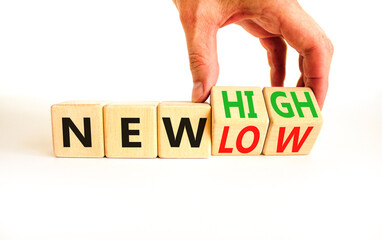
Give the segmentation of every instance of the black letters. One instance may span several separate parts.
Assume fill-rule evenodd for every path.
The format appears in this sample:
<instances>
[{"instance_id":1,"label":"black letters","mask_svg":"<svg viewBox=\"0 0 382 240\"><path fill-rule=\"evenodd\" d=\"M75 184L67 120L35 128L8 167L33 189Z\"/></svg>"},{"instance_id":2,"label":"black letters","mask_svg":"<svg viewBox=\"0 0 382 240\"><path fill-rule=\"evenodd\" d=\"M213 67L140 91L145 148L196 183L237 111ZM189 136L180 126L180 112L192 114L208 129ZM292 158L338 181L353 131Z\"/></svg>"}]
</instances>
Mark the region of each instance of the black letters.
<instances>
[{"instance_id":1,"label":"black letters","mask_svg":"<svg viewBox=\"0 0 382 240\"><path fill-rule=\"evenodd\" d=\"M84 135L81 134L81 133L70 118L62 118L63 139L63 143L64 147L70 147L70 140L69 129L72 129L73 132L77 137L84 147L92 147L91 132L90 122L90 118L85 118L83 119L84 123Z\"/></svg>"},{"instance_id":2,"label":"black letters","mask_svg":"<svg viewBox=\"0 0 382 240\"><path fill-rule=\"evenodd\" d=\"M137 148L141 148L142 145L141 142L130 142L129 136L132 135L139 135L139 130L130 130L129 127L129 123L140 123L140 119L138 118L121 118L122 143L122 147L128 147Z\"/></svg>"},{"instance_id":3,"label":"black letters","mask_svg":"<svg viewBox=\"0 0 382 240\"><path fill-rule=\"evenodd\" d=\"M186 129L189 141L192 148L197 148L200 146L201 140L206 123L207 119L208 118L200 118L196 136L196 139L195 137L192 128L191 123L189 118L181 118L181 119L177 133L176 137L175 138L170 118L162 118L165 126L166 131L169 141L171 147L179 147L180 145L184 130L185 129Z\"/></svg>"}]
</instances>

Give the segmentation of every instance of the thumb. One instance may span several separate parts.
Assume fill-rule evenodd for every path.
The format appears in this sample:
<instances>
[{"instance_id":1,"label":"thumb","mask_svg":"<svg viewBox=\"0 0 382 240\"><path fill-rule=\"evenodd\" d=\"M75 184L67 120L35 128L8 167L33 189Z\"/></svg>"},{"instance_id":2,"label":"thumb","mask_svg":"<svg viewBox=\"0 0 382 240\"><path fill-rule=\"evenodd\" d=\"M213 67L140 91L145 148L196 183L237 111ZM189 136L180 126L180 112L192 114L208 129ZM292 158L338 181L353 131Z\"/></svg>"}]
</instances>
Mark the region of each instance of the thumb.
<instances>
[{"instance_id":1,"label":"thumb","mask_svg":"<svg viewBox=\"0 0 382 240\"><path fill-rule=\"evenodd\" d=\"M203 102L208 98L211 88L215 85L218 78L219 68L217 54L217 49L216 36L218 28L219 27L208 25L208 21L199 22L197 21L182 21L183 27L185 32L189 57L190 67L193 79L192 102Z\"/></svg>"}]
</instances>

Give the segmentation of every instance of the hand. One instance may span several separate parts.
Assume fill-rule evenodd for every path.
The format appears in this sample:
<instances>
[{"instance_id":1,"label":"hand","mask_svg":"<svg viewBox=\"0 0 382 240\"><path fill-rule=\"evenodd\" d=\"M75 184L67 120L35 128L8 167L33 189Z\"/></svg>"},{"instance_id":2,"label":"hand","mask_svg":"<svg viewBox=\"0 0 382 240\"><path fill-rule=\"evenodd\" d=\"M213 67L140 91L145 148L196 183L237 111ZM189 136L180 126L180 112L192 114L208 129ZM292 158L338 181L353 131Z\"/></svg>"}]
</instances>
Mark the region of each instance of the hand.
<instances>
[{"instance_id":1,"label":"hand","mask_svg":"<svg viewBox=\"0 0 382 240\"><path fill-rule=\"evenodd\" d=\"M190 65L194 83L192 97L193 102L203 102L208 98L211 88L215 85L218 78L219 68L217 56L216 36L218 29L229 24L235 23L241 26L248 32L259 39L263 47L267 50L268 60L271 70L271 86L282 86L285 78L285 71L287 43L299 53L299 65L301 76L297 83L297 87L310 87L314 92L321 110L322 109L328 88L328 77L333 51L333 45L324 32L319 26L301 7L296 0L177 0L173 0L180 14L180 17L186 36Z\"/></svg>"}]
</instances>

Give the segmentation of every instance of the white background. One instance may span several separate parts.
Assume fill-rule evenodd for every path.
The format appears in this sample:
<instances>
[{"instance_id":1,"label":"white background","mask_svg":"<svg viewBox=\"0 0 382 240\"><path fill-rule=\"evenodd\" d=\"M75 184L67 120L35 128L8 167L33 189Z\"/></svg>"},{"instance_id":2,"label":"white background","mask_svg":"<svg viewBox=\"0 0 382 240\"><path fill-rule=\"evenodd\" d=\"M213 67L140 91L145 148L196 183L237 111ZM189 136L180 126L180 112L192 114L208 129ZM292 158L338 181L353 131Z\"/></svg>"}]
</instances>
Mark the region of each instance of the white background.
<instances>
[{"instance_id":1,"label":"white background","mask_svg":"<svg viewBox=\"0 0 382 240\"><path fill-rule=\"evenodd\" d=\"M163 1L39 0L0 0L0 239L279 239L382 239L382 136L381 17L380 9L373 0L357 1L299 1L305 10L314 17L334 43L335 49L330 78L330 87L323 113L324 126L311 155L299 157L214 157L200 160L128 159L66 159L53 157L51 140L50 105L67 100L82 99L99 100L190 100L192 88L185 39L176 8L170 0ZM218 85L243 86L270 86L269 71L265 51L257 40L238 27L232 25L221 29L218 34L218 49L221 71ZM286 86L294 86L299 76L297 53L289 47Z\"/></svg>"}]
</instances>

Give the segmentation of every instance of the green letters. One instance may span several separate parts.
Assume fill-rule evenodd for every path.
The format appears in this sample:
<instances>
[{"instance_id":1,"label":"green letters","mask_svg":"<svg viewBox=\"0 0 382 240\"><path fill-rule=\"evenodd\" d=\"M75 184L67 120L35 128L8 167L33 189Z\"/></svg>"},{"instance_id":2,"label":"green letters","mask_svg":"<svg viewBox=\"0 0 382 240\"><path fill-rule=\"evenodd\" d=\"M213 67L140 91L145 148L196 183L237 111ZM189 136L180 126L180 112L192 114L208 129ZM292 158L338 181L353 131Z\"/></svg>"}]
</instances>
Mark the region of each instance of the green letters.
<instances>
[{"instance_id":1,"label":"green letters","mask_svg":"<svg viewBox=\"0 0 382 240\"><path fill-rule=\"evenodd\" d=\"M304 94L306 98L307 101L305 102L299 102L298 100L295 92L291 92L291 94L292 98L297 110L299 117L304 117L304 115L301 109L303 107L309 107L311 111L313 117L316 118L318 117L317 113L314 106L313 102L309 94L309 92L304 92Z\"/></svg>"},{"instance_id":2,"label":"green letters","mask_svg":"<svg viewBox=\"0 0 382 240\"><path fill-rule=\"evenodd\" d=\"M291 118L295 116L293 110L290 103L281 103L281 106L287 109L289 111L285 112L281 111L279 107L277 106L276 99L279 97L286 97L286 93L285 92L277 91L273 93L272 94L270 98L271 104L276 113L283 117L287 118Z\"/></svg>"},{"instance_id":3,"label":"green letters","mask_svg":"<svg viewBox=\"0 0 382 240\"><path fill-rule=\"evenodd\" d=\"M287 111L281 111L276 102L278 97L287 97L285 92L278 91L273 93L272 94L270 98L271 104L276 113L285 118L291 118L295 116L292 107L290 103L281 103L281 106L287 109ZM318 116L315 107L311 98L309 94L309 92L304 92L305 98L306 98L306 102L300 102L297 98L296 92L290 92L293 101L297 111L299 117L304 118L304 115L302 109L303 107L307 107L310 108L312 115L314 118L318 118Z\"/></svg>"},{"instance_id":4,"label":"green letters","mask_svg":"<svg viewBox=\"0 0 382 240\"><path fill-rule=\"evenodd\" d=\"M246 94L247 99L249 112L248 114L248 118L257 118L257 114L254 112L253 97L252 99L253 95L253 91L244 91L245 96Z\"/></svg>"},{"instance_id":5,"label":"green letters","mask_svg":"<svg viewBox=\"0 0 382 240\"><path fill-rule=\"evenodd\" d=\"M236 91L237 102L230 102L228 99L227 91L222 91L222 95L225 112L226 118L231 118L231 114L230 109L232 107L236 107L240 110L239 111L240 118L245 118L244 104L243 103L242 95L241 91ZM253 98L253 91L244 91L244 94L247 98L249 114L248 112L248 118L257 118L257 115L254 110Z\"/></svg>"},{"instance_id":6,"label":"green letters","mask_svg":"<svg viewBox=\"0 0 382 240\"><path fill-rule=\"evenodd\" d=\"M239 109L240 118L245 118L243 102L241 92L236 90L237 102L229 102L228 100L227 91L222 91L222 95L225 112L226 118L231 118L230 107L238 107Z\"/></svg>"}]
</instances>

